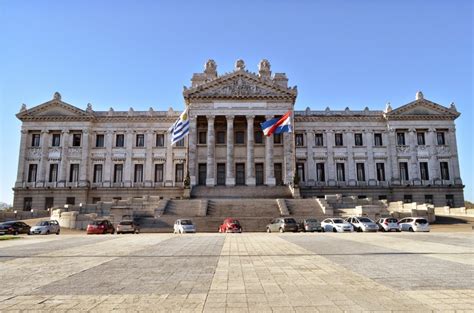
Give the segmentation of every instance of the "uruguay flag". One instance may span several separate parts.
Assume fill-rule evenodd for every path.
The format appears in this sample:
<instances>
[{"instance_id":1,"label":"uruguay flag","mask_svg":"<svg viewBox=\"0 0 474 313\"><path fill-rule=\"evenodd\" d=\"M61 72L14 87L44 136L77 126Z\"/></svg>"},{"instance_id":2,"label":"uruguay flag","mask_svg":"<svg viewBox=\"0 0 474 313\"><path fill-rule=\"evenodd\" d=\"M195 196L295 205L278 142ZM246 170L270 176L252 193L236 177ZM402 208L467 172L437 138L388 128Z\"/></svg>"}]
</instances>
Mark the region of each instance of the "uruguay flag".
<instances>
[{"instance_id":1,"label":"uruguay flag","mask_svg":"<svg viewBox=\"0 0 474 313\"><path fill-rule=\"evenodd\" d=\"M291 117L291 110L284 115L280 118L274 118L269 120L262 123L261 124L262 129L265 136L270 136L273 134L279 134L285 132L292 132Z\"/></svg>"},{"instance_id":2,"label":"uruguay flag","mask_svg":"<svg viewBox=\"0 0 474 313\"><path fill-rule=\"evenodd\" d=\"M188 109L186 108L181 114L177 121L170 127L169 132L171 132L171 145L175 144L177 142L182 139L186 135L189 133L189 120Z\"/></svg>"}]
</instances>

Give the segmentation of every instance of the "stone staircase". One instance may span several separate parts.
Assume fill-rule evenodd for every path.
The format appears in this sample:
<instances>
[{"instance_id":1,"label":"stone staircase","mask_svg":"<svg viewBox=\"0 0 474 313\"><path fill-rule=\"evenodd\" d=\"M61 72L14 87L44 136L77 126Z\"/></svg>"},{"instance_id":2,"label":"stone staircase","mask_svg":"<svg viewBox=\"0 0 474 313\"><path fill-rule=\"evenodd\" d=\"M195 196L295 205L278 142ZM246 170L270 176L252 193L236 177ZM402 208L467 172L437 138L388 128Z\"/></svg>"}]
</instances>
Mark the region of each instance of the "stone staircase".
<instances>
[{"instance_id":1,"label":"stone staircase","mask_svg":"<svg viewBox=\"0 0 474 313\"><path fill-rule=\"evenodd\" d=\"M201 198L215 199L219 198L234 199L265 199L288 198L293 198L288 186L235 186L231 187L225 186L216 186L212 187L202 186L193 186L191 193L192 198Z\"/></svg>"},{"instance_id":2,"label":"stone staircase","mask_svg":"<svg viewBox=\"0 0 474 313\"><path fill-rule=\"evenodd\" d=\"M212 217L257 217L255 216L264 217L268 217L270 218L279 216L280 212L274 199L253 199L249 200L245 199L236 200L218 199L210 199L208 205L207 216Z\"/></svg>"},{"instance_id":3,"label":"stone staircase","mask_svg":"<svg viewBox=\"0 0 474 313\"><path fill-rule=\"evenodd\" d=\"M314 217L320 219L325 218L325 214L323 210L319 205L319 203L314 199L310 198L308 199L286 199L285 201L289 212L293 216L300 218L305 218Z\"/></svg>"}]
</instances>

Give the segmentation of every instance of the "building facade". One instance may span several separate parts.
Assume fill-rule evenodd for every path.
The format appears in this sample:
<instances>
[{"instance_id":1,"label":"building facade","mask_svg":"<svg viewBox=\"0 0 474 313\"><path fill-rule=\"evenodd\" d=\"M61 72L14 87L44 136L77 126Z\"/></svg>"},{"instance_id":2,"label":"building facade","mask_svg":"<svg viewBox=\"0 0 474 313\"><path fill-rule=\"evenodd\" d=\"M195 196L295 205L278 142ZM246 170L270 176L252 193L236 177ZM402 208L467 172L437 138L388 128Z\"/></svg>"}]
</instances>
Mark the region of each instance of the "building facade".
<instances>
[{"instance_id":1,"label":"building facade","mask_svg":"<svg viewBox=\"0 0 474 313\"><path fill-rule=\"evenodd\" d=\"M460 176L455 129L455 120L460 114L453 105L446 107L427 100L418 92L414 101L394 109L388 104L384 110L334 111L329 109L294 111L293 118L294 132L268 137L263 136L260 126L261 122L293 110L297 95L297 88L288 86L288 79L284 73L272 74L270 64L266 59L259 63L257 74L247 71L243 60L238 60L232 72L218 75L216 63L210 59L205 65L204 71L193 75L190 86L184 88L183 94L190 119L190 134L175 145L171 145L168 130L181 113L171 108L167 111L135 111L131 108L127 111L94 111L89 103L85 111L63 101L59 93L55 93L52 100L29 109L24 104L17 116L22 122L18 174L14 189L14 207L18 209L41 209L68 204L90 203L151 195L173 198L183 196L184 180L189 171L190 186L247 186L263 188L294 183L294 176L298 177L302 195L309 197L335 193L395 201L432 203L436 206L463 206L463 184Z\"/></svg>"}]
</instances>

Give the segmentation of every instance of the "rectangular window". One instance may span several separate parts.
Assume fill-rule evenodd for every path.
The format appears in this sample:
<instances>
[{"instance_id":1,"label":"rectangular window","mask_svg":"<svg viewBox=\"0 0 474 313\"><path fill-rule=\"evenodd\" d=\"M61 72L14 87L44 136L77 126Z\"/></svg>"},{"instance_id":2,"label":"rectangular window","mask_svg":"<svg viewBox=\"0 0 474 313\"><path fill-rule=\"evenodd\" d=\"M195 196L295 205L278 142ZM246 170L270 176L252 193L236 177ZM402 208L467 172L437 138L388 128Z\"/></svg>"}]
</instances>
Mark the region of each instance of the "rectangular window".
<instances>
[{"instance_id":1,"label":"rectangular window","mask_svg":"<svg viewBox=\"0 0 474 313\"><path fill-rule=\"evenodd\" d=\"M454 207L454 196L452 195L446 195L445 197L446 201L446 205L450 207Z\"/></svg>"},{"instance_id":2,"label":"rectangular window","mask_svg":"<svg viewBox=\"0 0 474 313\"><path fill-rule=\"evenodd\" d=\"M207 140L207 132L203 131L202 131L198 133L198 144L206 144Z\"/></svg>"},{"instance_id":3,"label":"rectangular window","mask_svg":"<svg viewBox=\"0 0 474 313\"><path fill-rule=\"evenodd\" d=\"M324 145L323 138L323 134L319 133L315 134L315 145L321 147Z\"/></svg>"},{"instance_id":4,"label":"rectangular window","mask_svg":"<svg viewBox=\"0 0 474 313\"><path fill-rule=\"evenodd\" d=\"M184 138L180 139L180 140L176 142L176 147L184 147Z\"/></svg>"},{"instance_id":5,"label":"rectangular window","mask_svg":"<svg viewBox=\"0 0 474 313\"><path fill-rule=\"evenodd\" d=\"M355 146L363 146L363 138L361 133L355 133L354 136Z\"/></svg>"},{"instance_id":6,"label":"rectangular window","mask_svg":"<svg viewBox=\"0 0 474 313\"><path fill-rule=\"evenodd\" d=\"M356 163L357 180L360 181L365 181L365 168L364 163Z\"/></svg>"},{"instance_id":7,"label":"rectangular window","mask_svg":"<svg viewBox=\"0 0 474 313\"><path fill-rule=\"evenodd\" d=\"M156 146L159 147L164 147L164 134L156 134Z\"/></svg>"},{"instance_id":8,"label":"rectangular window","mask_svg":"<svg viewBox=\"0 0 474 313\"><path fill-rule=\"evenodd\" d=\"M343 146L343 134L339 133L336 133L335 136L335 145L338 146Z\"/></svg>"},{"instance_id":9,"label":"rectangular window","mask_svg":"<svg viewBox=\"0 0 474 313\"><path fill-rule=\"evenodd\" d=\"M92 203L95 204L96 204L101 201L101 198L99 197L93 197L92 199Z\"/></svg>"},{"instance_id":10,"label":"rectangular window","mask_svg":"<svg viewBox=\"0 0 474 313\"><path fill-rule=\"evenodd\" d=\"M263 144L263 132L260 130L258 130L254 132L254 140L255 144Z\"/></svg>"},{"instance_id":11,"label":"rectangular window","mask_svg":"<svg viewBox=\"0 0 474 313\"><path fill-rule=\"evenodd\" d=\"M382 135L381 133L375 133L374 136L374 145L377 146L383 146Z\"/></svg>"},{"instance_id":12,"label":"rectangular window","mask_svg":"<svg viewBox=\"0 0 474 313\"><path fill-rule=\"evenodd\" d=\"M33 133L32 135L32 139L31 146L34 147L39 147L40 145L40 134L38 133Z\"/></svg>"},{"instance_id":13,"label":"rectangular window","mask_svg":"<svg viewBox=\"0 0 474 313\"><path fill-rule=\"evenodd\" d=\"M378 198L380 200L387 200L387 195L379 195Z\"/></svg>"},{"instance_id":14,"label":"rectangular window","mask_svg":"<svg viewBox=\"0 0 474 313\"><path fill-rule=\"evenodd\" d=\"M429 204L433 204L433 195L427 195L423 196L425 197L425 203Z\"/></svg>"},{"instance_id":15,"label":"rectangular window","mask_svg":"<svg viewBox=\"0 0 474 313\"><path fill-rule=\"evenodd\" d=\"M441 178L443 180L449 180L450 178L448 164L448 162L440 162Z\"/></svg>"},{"instance_id":16,"label":"rectangular window","mask_svg":"<svg viewBox=\"0 0 474 313\"><path fill-rule=\"evenodd\" d=\"M75 197L67 197L66 200L66 204L71 205L75 205Z\"/></svg>"},{"instance_id":17,"label":"rectangular window","mask_svg":"<svg viewBox=\"0 0 474 313\"><path fill-rule=\"evenodd\" d=\"M424 146L425 144L425 133L423 132L417 132L417 144L420 146Z\"/></svg>"},{"instance_id":18,"label":"rectangular window","mask_svg":"<svg viewBox=\"0 0 474 313\"><path fill-rule=\"evenodd\" d=\"M37 171L37 164L31 164L29 165L28 174L28 182L34 182L36 181Z\"/></svg>"},{"instance_id":19,"label":"rectangular window","mask_svg":"<svg viewBox=\"0 0 474 313\"><path fill-rule=\"evenodd\" d=\"M385 181L385 174L384 163L376 163L377 180L380 181Z\"/></svg>"},{"instance_id":20,"label":"rectangular window","mask_svg":"<svg viewBox=\"0 0 474 313\"><path fill-rule=\"evenodd\" d=\"M255 169L256 185L263 185L264 183L264 164L262 163L255 163Z\"/></svg>"},{"instance_id":21,"label":"rectangular window","mask_svg":"<svg viewBox=\"0 0 474 313\"><path fill-rule=\"evenodd\" d=\"M54 197L45 197L45 205L44 209L47 210L53 207L54 205Z\"/></svg>"},{"instance_id":22,"label":"rectangular window","mask_svg":"<svg viewBox=\"0 0 474 313\"><path fill-rule=\"evenodd\" d=\"M297 163L296 165L297 173L301 182L304 182L305 180L305 174L304 167L304 163Z\"/></svg>"},{"instance_id":23,"label":"rectangular window","mask_svg":"<svg viewBox=\"0 0 474 313\"><path fill-rule=\"evenodd\" d=\"M244 136L244 132L242 131L239 131L235 132L235 144L243 144L245 143Z\"/></svg>"},{"instance_id":24,"label":"rectangular window","mask_svg":"<svg viewBox=\"0 0 474 313\"><path fill-rule=\"evenodd\" d=\"M55 182L57 181L58 173L58 164L50 164L49 173L49 182Z\"/></svg>"},{"instance_id":25,"label":"rectangular window","mask_svg":"<svg viewBox=\"0 0 474 313\"><path fill-rule=\"evenodd\" d=\"M134 181L135 183L139 183L143 182L143 164L135 164L134 169Z\"/></svg>"},{"instance_id":26,"label":"rectangular window","mask_svg":"<svg viewBox=\"0 0 474 313\"><path fill-rule=\"evenodd\" d=\"M175 182L183 182L184 178L184 164L176 164L175 171Z\"/></svg>"},{"instance_id":27,"label":"rectangular window","mask_svg":"<svg viewBox=\"0 0 474 313\"><path fill-rule=\"evenodd\" d=\"M226 132L224 131L218 131L217 134L216 143L219 144L225 144L226 142Z\"/></svg>"},{"instance_id":28,"label":"rectangular window","mask_svg":"<svg viewBox=\"0 0 474 313\"><path fill-rule=\"evenodd\" d=\"M118 147L124 147L124 134L118 134L116 135L116 139L115 146Z\"/></svg>"},{"instance_id":29,"label":"rectangular window","mask_svg":"<svg viewBox=\"0 0 474 313\"><path fill-rule=\"evenodd\" d=\"M163 182L164 173L164 169L163 164L155 164L155 176L154 181L157 182Z\"/></svg>"},{"instance_id":30,"label":"rectangular window","mask_svg":"<svg viewBox=\"0 0 474 313\"><path fill-rule=\"evenodd\" d=\"M428 163L426 162L420 162L419 167L420 165L420 175L421 180L429 180Z\"/></svg>"},{"instance_id":31,"label":"rectangular window","mask_svg":"<svg viewBox=\"0 0 474 313\"><path fill-rule=\"evenodd\" d=\"M408 181L409 179L408 170L408 166L407 162L400 162L399 165L399 170L400 180L403 181Z\"/></svg>"},{"instance_id":32,"label":"rectangular window","mask_svg":"<svg viewBox=\"0 0 474 313\"><path fill-rule=\"evenodd\" d=\"M25 196L24 201L23 211L30 211L32 208L32 197L26 197Z\"/></svg>"},{"instance_id":33,"label":"rectangular window","mask_svg":"<svg viewBox=\"0 0 474 313\"><path fill-rule=\"evenodd\" d=\"M102 134L97 134L96 137L96 147L104 147L104 135Z\"/></svg>"},{"instance_id":34,"label":"rectangular window","mask_svg":"<svg viewBox=\"0 0 474 313\"><path fill-rule=\"evenodd\" d=\"M405 145L405 133L403 132L397 132L397 145L401 146Z\"/></svg>"},{"instance_id":35,"label":"rectangular window","mask_svg":"<svg viewBox=\"0 0 474 313\"><path fill-rule=\"evenodd\" d=\"M61 134L55 133L53 134L52 135L52 146L55 147L59 147L60 145Z\"/></svg>"},{"instance_id":36,"label":"rectangular window","mask_svg":"<svg viewBox=\"0 0 474 313\"><path fill-rule=\"evenodd\" d=\"M72 146L75 147L80 147L81 145L81 134L77 133L74 133L72 138Z\"/></svg>"},{"instance_id":37,"label":"rectangular window","mask_svg":"<svg viewBox=\"0 0 474 313\"><path fill-rule=\"evenodd\" d=\"M69 182L78 182L79 180L79 164L70 164L70 171Z\"/></svg>"},{"instance_id":38,"label":"rectangular window","mask_svg":"<svg viewBox=\"0 0 474 313\"><path fill-rule=\"evenodd\" d=\"M137 134L136 137L136 147L144 147L144 134Z\"/></svg>"},{"instance_id":39,"label":"rectangular window","mask_svg":"<svg viewBox=\"0 0 474 313\"><path fill-rule=\"evenodd\" d=\"M114 167L114 183L118 183L122 182L123 178L123 164L115 164Z\"/></svg>"},{"instance_id":40,"label":"rectangular window","mask_svg":"<svg viewBox=\"0 0 474 313\"><path fill-rule=\"evenodd\" d=\"M404 195L404 203L410 203L414 200L412 200L412 195Z\"/></svg>"},{"instance_id":41,"label":"rectangular window","mask_svg":"<svg viewBox=\"0 0 474 313\"><path fill-rule=\"evenodd\" d=\"M325 172L324 163L317 163L316 165L317 177L317 181L322 182L326 181L325 180Z\"/></svg>"},{"instance_id":42,"label":"rectangular window","mask_svg":"<svg viewBox=\"0 0 474 313\"><path fill-rule=\"evenodd\" d=\"M336 167L337 181L345 181L345 164L343 163L336 163Z\"/></svg>"},{"instance_id":43,"label":"rectangular window","mask_svg":"<svg viewBox=\"0 0 474 313\"><path fill-rule=\"evenodd\" d=\"M93 182L96 183L102 182L102 171L103 167L102 164L96 164L95 163L94 168Z\"/></svg>"},{"instance_id":44,"label":"rectangular window","mask_svg":"<svg viewBox=\"0 0 474 313\"><path fill-rule=\"evenodd\" d=\"M295 134L295 142L296 146L304 146L304 138L303 134Z\"/></svg>"},{"instance_id":45,"label":"rectangular window","mask_svg":"<svg viewBox=\"0 0 474 313\"><path fill-rule=\"evenodd\" d=\"M444 145L446 144L445 139L445 133L443 132L437 132L437 144L440 145Z\"/></svg>"},{"instance_id":46,"label":"rectangular window","mask_svg":"<svg viewBox=\"0 0 474 313\"><path fill-rule=\"evenodd\" d=\"M275 144L282 144L282 135L280 134L273 134L274 145Z\"/></svg>"}]
</instances>

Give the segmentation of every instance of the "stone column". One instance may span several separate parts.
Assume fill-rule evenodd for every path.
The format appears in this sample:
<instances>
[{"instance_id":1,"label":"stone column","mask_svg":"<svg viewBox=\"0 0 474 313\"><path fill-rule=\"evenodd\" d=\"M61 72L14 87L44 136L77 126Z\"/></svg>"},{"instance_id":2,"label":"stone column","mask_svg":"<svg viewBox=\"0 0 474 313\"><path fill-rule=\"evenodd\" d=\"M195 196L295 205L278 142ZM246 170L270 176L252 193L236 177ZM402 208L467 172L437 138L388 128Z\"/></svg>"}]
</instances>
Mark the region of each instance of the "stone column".
<instances>
[{"instance_id":1,"label":"stone column","mask_svg":"<svg viewBox=\"0 0 474 313\"><path fill-rule=\"evenodd\" d=\"M365 167L366 175L366 179L368 183L368 185L373 186L371 185L376 185L376 166L374 160L373 144L374 136L372 131L368 130L367 130L363 133L364 137L363 140L367 150L367 162Z\"/></svg>"},{"instance_id":2,"label":"stone column","mask_svg":"<svg viewBox=\"0 0 474 313\"><path fill-rule=\"evenodd\" d=\"M295 152L294 133L284 132L282 138L283 136L283 142L284 164L284 175L285 173L284 182L288 184L292 183L295 173ZM303 179L300 177L300 181Z\"/></svg>"},{"instance_id":3,"label":"stone column","mask_svg":"<svg viewBox=\"0 0 474 313\"><path fill-rule=\"evenodd\" d=\"M168 132L165 134L166 156L165 171L164 175L165 177L164 182L164 186L165 186L169 187L174 185L173 176L173 147L171 143L172 133Z\"/></svg>"},{"instance_id":4,"label":"stone column","mask_svg":"<svg viewBox=\"0 0 474 313\"><path fill-rule=\"evenodd\" d=\"M249 186L255 186L256 182L255 174L254 151L254 116L247 116L247 163L246 170L247 174L246 177L246 184Z\"/></svg>"},{"instance_id":5,"label":"stone column","mask_svg":"<svg viewBox=\"0 0 474 313\"><path fill-rule=\"evenodd\" d=\"M90 145L90 134L89 129L83 129L82 136L82 140L81 147L82 145L81 156L80 170L79 179L79 186L83 187L87 187L89 184L89 167Z\"/></svg>"},{"instance_id":6,"label":"stone column","mask_svg":"<svg viewBox=\"0 0 474 313\"><path fill-rule=\"evenodd\" d=\"M125 138L125 146L126 152L125 150L126 157L124 166L123 171L123 181L124 187L131 187L132 185L134 168L132 167L133 145L133 134L134 136L133 130L130 129L126 131Z\"/></svg>"},{"instance_id":7,"label":"stone column","mask_svg":"<svg viewBox=\"0 0 474 313\"><path fill-rule=\"evenodd\" d=\"M25 166L25 161L27 152L28 138L28 132L26 129L22 129L21 132L20 148L19 153L18 169L17 173L17 177L15 185L15 187L22 187L24 182L26 181L25 176L24 178Z\"/></svg>"},{"instance_id":8,"label":"stone column","mask_svg":"<svg viewBox=\"0 0 474 313\"><path fill-rule=\"evenodd\" d=\"M450 161L452 171L450 174L450 180L454 181L455 184L462 184L462 180L460 175L459 160L458 152L457 147L456 133L456 129L453 127L448 130L447 137L447 144L449 145L450 151L451 156Z\"/></svg>"},{"instance_id":9,"label":"stone column","mask_svg":"<svg viewBox=\"0 0 474 313\"><path fill-rule=\"evenodd\" d=\"M348 130L347 132L343 133L343 143L345 147L346 145L347 157L347 169L346 174L347 172L346 178L347 184L351 186L357 185L358 181L357 182L356 167L356 162L354 159L353 147L355 146L354 134L352 130Z\"/></svg>"},{"instance_id":10,"label":"stone column","mask_svg":"<svg viewBox=\"0 0 474 313\"><path fill-rule=\"evenodd\" d=\"M227 154L226 165L226 186L234 186L235 184L234 165L234 130L233 126L234 122L234 116L226 116L227 122L227 145L226 149Z\"/></svg>"},{"instance_id":11,"label":"stone column","mask_svg":"<svg viewBox=\"0 0 474 313\"><path fill-rule=\"evenodd\" d=\"M154 172L153 167L153 148L154 144L153 139L155 135L155 133L150 129L145 131L145 141L146 153L145 157L144 174L144 183L145 187L151 187L153 182L153 176Z\"/></svg>"},{"instance_id":12,"label":"stone column","mask_svg":"<svg viewBox=\"0 0 474 313\"><path fill-rule=\"evenodd\" d=\"M59 174L59 178L58 187L66 187L67 179L68 164L68 160L70 137L69 130L65 129L66 130L62 130L62 134L61 138L62 142L61 157Z\"/></svg>"},{"instance_id":13,"label":"stone column","mask_svg":"<svg viewBox=\"0 0 474 313\"><path fill-rule=\"evenodd\" d=\"M409 173L409 180L412 181L415 179L420 179L420 178L417 159L417 138L416 131L414 128L410 128L408 134L408 143L410 146L410 152Z\"/></svg>"},{"instance_id":14,"label":"stone column","mask_svg":"<svg viewBox=\"0 0 474 313\"><path fill-rule=\"evenodd\" d=\"M265 181L266 185L271 186L275 186L276 182L274 174L273 148L274 144L274 140L273 135L271 136L266 136L265 145L265 165L266 169L265 174ZM271 116L266 116L266 120L269 120L273 118L272 114Z\"/></svg>"},{"instance_id":15,"label":"stone column","mask_svg":"<svg viewBox=\"0 0 474 313\"><path fill-rule=\"evenodd\" d=\"M430 180L439 179L441 175L440 174L439 164L437 164L436 149L437 141L436 134L436 130L433 128L429 128L427 134L426 143L428 147L429 155L428 165L429 175Z\"/></svg>"},{"instance_id":16,"label":"stone column","mask_svg":"<svg viewBox=\"0 0 474 313\"><path fill-rule=\"evenodd\" d=\"M114 134L112 130L107 130L105 134L105 142L106 154L104 167L103 172L104 173L103 178L103 186L106 187L110 187L113 180L112 171L112 158L113 136Z\"/></svg>"},{"instance_id":17,"label":"stone column","mask_svg":"<svg viewBox=\"0 0 474 313\"><path fill-rule=\"evenodd\" d=\"M46 172L48 171L46 170L48 163L49 141L49 134L48 130L43 130L41 133L41 139L40 137L41 147L41 159L39 165L38 171L37 184L36 186L41 187L45 186L45 184L47 181Z\"/></svg>"},{"instance_id":18,"label":"stone column","mask_svg":"<svg viewBox=\"0 0 474 313\"><path fill-rule=\"evenodd\" d=\"M334 138L334 134L333 130L328 129L324 131L325 135L324 141L326 145L327 153L327 167L326 179L329 185L335 186L336 182L336 172L334 158L334 154L333 149L335 140Z\"/></svg>"},{"instance_id":19,"label":"stone column","mask_svg":"<svg viewBox=\"0 0 474 313\"><path fill-rule=\"evenodd\" d=\"M188 153L188 164L189 168L190 182L191 186L195 186L197 183L196 175L197 177L196 168L196 158L197 148L196 144L197 134L197 116L195 117L190 116L190 128L188 136L188 142L189 146Z\"/></svg>"},{"instance_id":20,"label":"stone column","mask_svg":"<svg viewBox=\"0 0 474 313\"><path fill-rule=\"evenodd\" d=\"M215 186L215 178L214 174L215 170L215 143L214 124L215 116L207 116L208 129L207 132L207 169L206 182L206 186Z\"/></svg>"},{"instance_id":21,"label":"stone column","mask_svg":"<svg viewBox=\"0 0 474 313\"><path fill-rule=\"evenodd\" d=\"M396 129L392 128L388 128L388 145L387 150L389 163L388 165L387 172L391 172L391 182L393 183L400 184L400 180L398 164L397 151L397 146Z\"/></svg>"},{"instance_id":22,"label":"stone column","mask_svg":"<svg viewBox=\"0 0 474 313\"><path fill-rule=\"evenodd\" d=\"M307 173L307 184L310 185L314 185L314 183L317 179L316 174L316 164L314 158L313 147L315 144L315 136L313 131L311 130L310 130L306 132L306 136L307 158L307 162L308 166Z\"/></svg>"}]
</instances>

